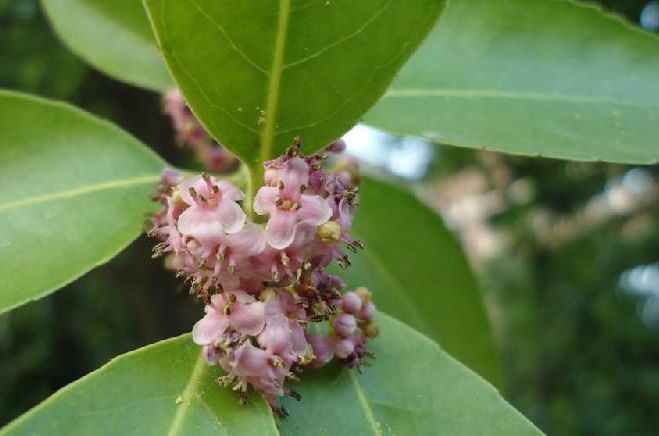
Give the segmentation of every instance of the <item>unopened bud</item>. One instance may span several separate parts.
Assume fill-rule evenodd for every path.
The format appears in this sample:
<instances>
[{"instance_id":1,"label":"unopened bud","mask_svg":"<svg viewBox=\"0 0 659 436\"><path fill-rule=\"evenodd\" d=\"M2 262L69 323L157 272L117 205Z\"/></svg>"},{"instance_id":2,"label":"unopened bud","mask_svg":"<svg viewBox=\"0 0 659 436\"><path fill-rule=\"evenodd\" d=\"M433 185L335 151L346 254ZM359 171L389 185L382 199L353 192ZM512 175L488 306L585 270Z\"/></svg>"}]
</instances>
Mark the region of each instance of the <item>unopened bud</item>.
<instances>
[{"instance_id":1,"label":"unopened bud","mask_svg":"<svg viewBox=\"0 0 659 436\"><path fill-rule=\"evenodd\" d=\"M331 220L319 226L317 231L317 235L322 242L327 243L333 243L338 242L341 238L341 225L336 221Z\"/></svg>"},{"instance_id":2,"label":"unopened bud","mask_svg":"<svg viewBox=\"0 0 659 436\"><path fill-rule=\"evenodd\" d=\"M353 334L357 327L357 323L355 317L350 314L344 313L339 315L333 320L333 324L334 330L339 336L344 337L348 337Z\"/></svg>"},{"instance_id":3,"label":"unopened bud","mask_svg":"<svg viewBox=\"0 0 659 436\"><path fill-rule=\"evenodd\" d=\"M355 292L362 300L365 305L369 302L370 302L371 296L371 292L365 287L358 287L355 291Z\"/></svg>"},{"instance_id":4,"label":"unopened bud","mask_svg":"<svg viewBox=\"0 0 659 436\"><path fill-rule=\"evenodd\" d=\"M341 301L341 305L344 312L352 314L356 314L361 310L362 306L362 300L360 296L354 292L347 292L343 297Z\"/></svg>"},{"instance_id":5,"label":"unopened bud","mask_svg":"<svg viewBox=\"0 0 659 436\"><path fill-rule=\"evenodd\" d=\"M361 327L365 335L369 338L373 338L378 336L379 334L379 328L378 326L375 322L371 321L366 323Z\"/></svg>"},{"instance_id":6,"label":"unopened bud","mask_svg":"<svg viewBox=\"0 0 659 436\"><path fill-rule=\"evenodd\" d=\"M258 299L261 301L266 301L275 294L275 292L273 288L266 288L259 294Z\"/></svg>"},{"instance_id":7,"label":"unopened bud","mask_svg":"<svg viewBox=\"0 0 659 436\"><path fill-rule=\"evenodd\" d=\"M362 309L359 314L359 318L363 319L364 320L372 320L376 314L376 310L375 306L372 302L368 302Z\"/></svg>"},{"instance_id":8,"label":"unopened bud","mask_svg":"<svg viewBox=\"0 0 659 436\"><path fill-rule=\"evenodd\" d=\"M335 353L337 357L342 358L346 358L351 355L354 351L354 342L349 339L342 339L335 344Z\"/></svg>"}]
</instances>

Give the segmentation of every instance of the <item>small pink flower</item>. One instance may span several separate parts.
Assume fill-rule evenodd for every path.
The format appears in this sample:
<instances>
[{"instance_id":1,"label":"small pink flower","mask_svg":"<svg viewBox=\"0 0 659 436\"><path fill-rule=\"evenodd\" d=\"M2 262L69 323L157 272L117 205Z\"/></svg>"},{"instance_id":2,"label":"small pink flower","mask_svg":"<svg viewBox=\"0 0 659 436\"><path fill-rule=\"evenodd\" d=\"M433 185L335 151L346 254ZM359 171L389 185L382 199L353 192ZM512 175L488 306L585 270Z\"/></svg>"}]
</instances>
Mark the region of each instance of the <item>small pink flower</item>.
<instances>
[{"instance_id":1,"label":"small pink flower","mask_svg":"<svg viewBox=\"0 0 659 436\"><path fill-rule=\"evenodd\" d=\"M217 253L229 267L235 271L238 264L241 260L260 254L266 247L265 235L261 226L250 222L246 224L240 231L223 236L219 242L219 246Z\"/></svg>"},{"instance_id":2,"label":"small pink flower","mask_svg":"<svg viewBox=\"0 0 659 436\"><path fill-rule=\"evenodd\" d=\"M223 308L227 302L223 294L217 294L212 296L210 304L205 307L206 315L193 326L192 335L194 342L199 345L208 345L219 340L226 331L229 326L229 318L223 312Z\"/></svg>"},{"instance_id":3,"label":"small pink flower","mask_svg":"<svg viewBox=\"0 0 659 436\"><path fill-rule=\"evenodd\" d=\"M269 353L253 345L249 342L245 342L234 351L235 360L232 364L232 372L239 377L262 377L266 376L269 368Z\"/></svg>"},{"instance_id":4,"label":"small pink flower","mask_svg":"<svg viewBox=\"0 0 659 436\"><path fill-rule=\"evenodd\" d=\"M334 356L334 346L327 336L318 334L307 333L307 339L312 348L315 357L313 365L317 367L322 366L329 362Z\"/></svg>"},{"instance_id":5,"label":"small pink flower","mask_svg":"<svg viewBox=\"0 0 659 436\"><path fill-rule=\"evenodd\" d=\"M265 323L264 302L256 301L253 296L240 291L233 291L228 297L223 294L216 294L211 297L210 303L205 307L206 315L193 326L193 341L199 345L210 345L220 340L229 327L241 334L255 336L263 330Z\"/></svg>"},{"instance_id":6,"label":"small pink flower","mask_svg":"<svg viewBox=\"0 0 659 436\"><path fill-rule=\"evenodd\" d=\"M210 171L217 172L226 172L237 166L238 159L225 148L219 145L211 145L199 151L198 154L201 161Z\"/></svg>"},{"instance_id":7,"label":"small pink flower","mask_svg":"<svg viewBox=\"0 0 659 436\"><path fill-rule=\"evenodd\" d=\"M211 141L210 137L203 127L196 118L186 103L182 95L178 89L174 89L167 93L164 98L164 112L170 116L179 141L193 145L206 144Z\"/></svg>"},{"instance_id":8,"label":"small pink flower","mask_svg":"<svg viewBox=\"0 0 659 436\"><path fill-rule=\"evenodd\" d=\"M210 176L198 176L184 181L178 185L179 194L182 199L189 207L179 216L177 224L181 234L191 236L201 241L220 237L227 233L235 233L241 230L245 223L246 215L238 203L244 199L244 194L229 181L219 181Z\"/></svg>"},{"instance_id":9,"label":"small pink flower","mask_svg":"<svg viewBox=\"0 0 659 436\"><path fill-rule=\"evenodd\" d=\"M326 200L317 195L302 193L308 186L308 176L309 168L305 161L298 157L293 157L280 164L282 168L277 168L276 174L271 176L278 186L266 186L259 189L254 202L254 211L261 215L270 215L265 231L268 244L276 249L283 249L291 245L294 240L298 225L303 224L317 226L327 221L331 216L332 212Z\"/></svg>"}]
</instances>

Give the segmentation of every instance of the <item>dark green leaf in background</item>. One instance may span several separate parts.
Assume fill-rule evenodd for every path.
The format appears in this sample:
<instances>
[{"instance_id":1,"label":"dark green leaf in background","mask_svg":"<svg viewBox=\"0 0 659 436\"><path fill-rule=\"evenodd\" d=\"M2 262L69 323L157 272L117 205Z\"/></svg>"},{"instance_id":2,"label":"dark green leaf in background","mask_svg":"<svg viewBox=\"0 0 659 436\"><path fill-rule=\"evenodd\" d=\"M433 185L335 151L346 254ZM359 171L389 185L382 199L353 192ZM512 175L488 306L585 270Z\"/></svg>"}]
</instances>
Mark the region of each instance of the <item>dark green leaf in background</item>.
<instances>
[{"instance_id":1,"label":"dark green leaf in background","mask_svg":"<svg viewBox=\"0 0 659 436\"><path fill-rule=\"evenodd\" d=\"M95 266L108 260L139 235L145 211L149 208L148 193L154 190L163 161L142 144L120 129L67 105L8 92L0 92L0 312L45 295L73 280Z\"/></svg>"},{"instance_id":2,"label":"dark green leaf in background","mask_svg":"<svg viewBox=\"0 0 659 436\"><path fill-rule=\"evenodd\" d=\"M56 32L65 43L77 54L99 70L119 80L138 86L158 91L166 91L174 86L158 48L143 7L139 0L42 0L42 4Z\"/></svg>"},{"instance_id":3,"label":"dark green leaf in background","mask_svg":"<svg viewBox=\"0 0 659 436\"><path fill-rule=\"evenodd\" d=\"M631 163L651 163L659 161L659 39L593 7L563 0L453 0L428 39L405 67L386 95L366 116L367 123L393 132L423 136L442 143L521 154L580 160L598 160Z\"/></svg>"},{"instance_id":4,"label":"dark green leaf in background","mask_svg":"<svg viewBox=\"0 0 659 436\"><path fill-rule=\"evenodd\" d=\"M301 135L309 146L309 152L328 144L349 129L386 89L395 73L431 28L445 2L437 0L264 0L255 1L233 0L146 0L147 8L169 68L196 114L213 135L252 167L284 151L291 143L294 136Z\"/></svg>"},{"instance_id":5,"label":"dark green leaf in background","mask_svg":"<svg viewBox=\"0 0 659 436\"><path fill-rule=\"evenodd\" d=\"M158 343L125 355L62 390L0 432L2 436L38 434L95 435L204 435L208 434L247 435L297 434L302 435L384 435L388 434L411 435L538 435L539 431L501 398L497 391L472 372L439 349L432 341L386 315L379 314L382 336L373 341L373 348L379 357L361 374L333 366L319 371L306 371L302 376L303 381L291 386L302 393L302 402L284 401L290 416L280 422L277 428L265 403L253 395L248 406L239 406L235 395L213 382L220 372L206 366L196 345L192 344L188 335Z\"/></svg>"},{"instance_id":6,"label":"dark green leaf in background","mask_svg":"<svg viewBox=\"0 0 659 436\"><path fill-rule=\"evenodd\" d=\"M500 366L479 286L458 241L446 228L441 218L410 193L391 184L368 178L360 185L361 204L357 213L352 234L365 243L365 249L351 256L353 265L346 270L336 271L351 287L366 286L371 290L378 308L391 314L440 343L441 347L497 386L501 384Z\"/></svg>"}]
</instances>

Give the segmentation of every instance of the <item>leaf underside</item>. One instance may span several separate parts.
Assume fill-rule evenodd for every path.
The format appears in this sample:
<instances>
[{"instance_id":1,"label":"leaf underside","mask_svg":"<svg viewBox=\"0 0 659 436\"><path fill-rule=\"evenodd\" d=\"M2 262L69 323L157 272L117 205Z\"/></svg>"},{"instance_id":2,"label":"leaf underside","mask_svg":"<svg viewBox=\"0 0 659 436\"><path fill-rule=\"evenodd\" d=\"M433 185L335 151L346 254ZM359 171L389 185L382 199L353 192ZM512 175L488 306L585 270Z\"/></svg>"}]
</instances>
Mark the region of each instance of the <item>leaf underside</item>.
<instances>
[{"instance_id":1,"label":"leaf underside","mask_svg":"<svg viewBox=\"0 0 659 436\"><path fill-rule=\"evenodd\" d=\"M157 38L172 74L195 113L210 132L250 167L258 166L265 160L284 152L295 136L301 136L307 144L307 152L319 149L347 131L384 92L397 70L431 28L445 2L434 0L265 0L248 2L240 0L145 0Z\"/></svg>"}]
</instances>

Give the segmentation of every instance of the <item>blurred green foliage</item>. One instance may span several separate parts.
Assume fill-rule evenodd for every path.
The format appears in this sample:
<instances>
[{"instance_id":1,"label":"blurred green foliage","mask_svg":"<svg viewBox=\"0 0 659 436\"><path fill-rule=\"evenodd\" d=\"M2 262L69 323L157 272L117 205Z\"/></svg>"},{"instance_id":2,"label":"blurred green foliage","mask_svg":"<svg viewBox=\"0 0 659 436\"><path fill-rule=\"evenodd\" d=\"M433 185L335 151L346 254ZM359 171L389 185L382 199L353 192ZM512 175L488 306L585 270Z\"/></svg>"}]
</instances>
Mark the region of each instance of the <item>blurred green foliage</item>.
<instances>
[{"instance_id":1,"label":"blurred green foliage","mask_svg":"<svg viewBox=\"0 0 659 436\"><path fill-rule=\"evenodd\" d=\"M484 267L483 280L500 313L496 317L507 383L505 391L508 399L548 434L653 435L659 427L659 417L656 413L659 402L659 329L642 321L640 313L646 298L623 293L619 283L622 272L640 265L650 264L659 261L659 207L651 207L629 217L620 217L579 233L573 238L555 245L539 240L529 228L529 217L539 205L554 212L568 208L570 201L582 194L594 195L601 190L609 168L602 165L583 181L567 177L560 181L556 179L546 191L541 190L531 206L512 208L498 217L499 227L510 230L514 239L507 251ZM536 165L513 164L512 169L520 176L531 176L539 184L544 180L534 171ZM548 168L558 166L552 174L565 174L565 164L547 163ZM566 198L564 205L556 198Z\"/></svg>"},{"instance_id":2,"label":"blurred green foliage","mask_svg":"<svg viewBox=\"0 0 659 436\"><path fill-rule=\"evenodd\" d=\"M659 329L643 323L638 313L644 299L619 291L620 274L635 266L659 262L659 212L653 204L628 216L620 216L578 231L571 237L553 244L538 236L531 221L538 211L556 216L573 216L629 168L621 165L587 164L502 156L501 161L513 179L529 179L536 191L532 202L508 207L490 223L507 232L511 240L503 254L479 267L502 351L506 381L505 396L548 434L653 435L659 426ZM150 241L142 237L121 255L53 295L0 316L0 426L66 384L103 364L111 357L156 340L188 331L202 309L191 301L171 273L163 271L159 261L150 260ZM36 0L0 0L0 87L66 100L113 121L145 142L175 165L188 158L173 145L171 128L160 112L159 96L112 81L91 69L69 52L53 35ZM475 165L491 176L493 186L498 186L497 178L474 151L442 147L436 173L442 177ZM604 3L635 21L645 1L619 0ZM647 169L659 180L659 168Z\"/></svg>"}]
</instances>

